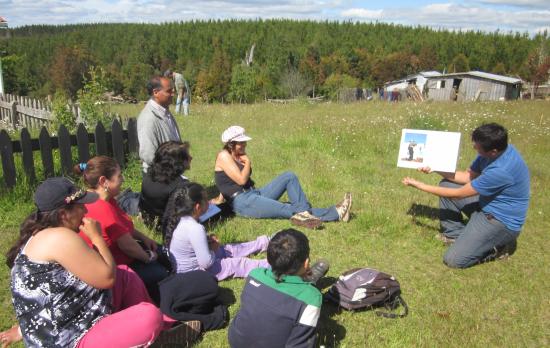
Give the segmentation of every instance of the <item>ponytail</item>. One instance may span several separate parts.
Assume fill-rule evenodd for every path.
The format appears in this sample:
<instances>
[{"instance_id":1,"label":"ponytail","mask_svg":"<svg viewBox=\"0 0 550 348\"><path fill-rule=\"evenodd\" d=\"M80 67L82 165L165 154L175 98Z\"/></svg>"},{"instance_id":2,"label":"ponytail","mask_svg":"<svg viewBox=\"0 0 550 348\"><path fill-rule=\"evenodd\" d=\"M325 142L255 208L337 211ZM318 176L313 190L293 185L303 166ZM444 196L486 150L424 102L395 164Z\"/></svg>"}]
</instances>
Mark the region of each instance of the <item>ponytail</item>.
<instances>
[{"instance_id":1,"label":"ponytail","mask_svg":"<svg viewBox=\"0 0 550 348\"><path fill-rule=\"evenodd\" d=\"M73 173L78 176L82 176L84 182L86 186L92 189L96 189L98 185L100 176L103 176L110 179L116 172L120 167L116 160L110 157L104 156L95 156L85 163L78 163L73 166Z\"/></svg>"}]
</instances>

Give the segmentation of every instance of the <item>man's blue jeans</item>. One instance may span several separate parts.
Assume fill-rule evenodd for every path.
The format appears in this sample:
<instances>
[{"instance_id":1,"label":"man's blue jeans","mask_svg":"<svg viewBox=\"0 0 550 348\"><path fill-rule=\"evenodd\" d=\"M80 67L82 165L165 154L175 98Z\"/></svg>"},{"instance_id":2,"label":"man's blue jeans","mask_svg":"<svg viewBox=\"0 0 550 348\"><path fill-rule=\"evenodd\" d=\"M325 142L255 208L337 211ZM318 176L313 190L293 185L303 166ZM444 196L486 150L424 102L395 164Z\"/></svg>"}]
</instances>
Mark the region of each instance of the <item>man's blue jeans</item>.
<instances>
[{"instance_id":1,"label":"man's blue jeans","mask_svg":"<svg viewBox=\"0 0 550 348\"><path fill-rule=\"evenodd\" d=\"M478 196L461 199L440 198L440 220L442 233L447 237L455 240L445 254L443 260L446 265L453 268L466 268L494 258L498 250L511 243L515 242L519 232L511 231L502 223L491 216L486 214L480 209ZM463 186L443 179L439 185L443 187L458 188ZM466 214L469 218L468 224L464 223L462 213Z\"/></svg>"},{"instance_id":2,"label":"man's blue jeans","mask_svg":"<svg viewBox=\"0 0 550 348\"><path fill-rule=\"evenodd\" d=\"M178 95L177 97L176 104L175 113L178 114L182 113L187 116L189 113L189 100L185 97L186 96L182 97Z\"/></svg>"},{"instance_id":3,"label":"man's blue jeans","mask_svg":"<svg viewBox=\"0 0 550 348\"><path fill-rule=\"evenodd\" d=\"M285 172L277 177L267 185L258 190L254 189L240 194L235 197L233 201L233 209L239 215L254 218L290 218L295 214L300 212L307 211L318 217L323 221L336 221L339 217L334 205L328 208L312 208L308 201L296 175L291 172ZM286 203L279 202L278 200L286 191L290 202Z\"/></svg>"}]
</instances>

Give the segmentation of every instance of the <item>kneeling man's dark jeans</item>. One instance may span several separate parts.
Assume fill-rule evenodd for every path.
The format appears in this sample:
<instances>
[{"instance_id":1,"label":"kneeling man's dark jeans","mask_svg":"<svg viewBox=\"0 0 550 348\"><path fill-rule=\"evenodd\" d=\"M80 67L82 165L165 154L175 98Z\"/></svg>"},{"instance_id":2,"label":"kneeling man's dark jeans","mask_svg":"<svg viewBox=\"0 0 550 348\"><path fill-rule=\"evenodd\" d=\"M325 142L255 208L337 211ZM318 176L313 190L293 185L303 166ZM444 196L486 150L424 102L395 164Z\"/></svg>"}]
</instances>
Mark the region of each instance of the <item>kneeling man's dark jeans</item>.
<instances>
[{"instance_id":1,"label":"kneeling man's dark jeans","mask_svg":"<svg viewBox=\"0 0 550 348\"><path fill-rule=\"evenodd\" d=\"M450 267L457 268L465 268L470 267L489 259L496 254L496 250L514 242L518 235L518 232L511 231L503 224L493 217L482 212L478 203L478 196L469 197L461 199L440 198L440 220L442 233L449 238L455 239L455 241L449 248L445 254L443 259L444 263ZM462 186L443 179L439 186L457 188ZM466 214L469 218L468 224L464 224L462 213Z\"/></svg>"}]
</instances>

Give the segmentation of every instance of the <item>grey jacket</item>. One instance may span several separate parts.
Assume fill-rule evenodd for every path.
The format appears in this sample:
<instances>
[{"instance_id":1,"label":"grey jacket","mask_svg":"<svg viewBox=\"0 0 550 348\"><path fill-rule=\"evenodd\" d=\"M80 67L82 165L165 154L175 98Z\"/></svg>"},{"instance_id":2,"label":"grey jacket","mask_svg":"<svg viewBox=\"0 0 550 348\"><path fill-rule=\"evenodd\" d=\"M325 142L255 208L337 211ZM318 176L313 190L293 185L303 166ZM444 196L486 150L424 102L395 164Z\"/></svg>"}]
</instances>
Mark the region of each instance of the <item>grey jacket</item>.
<instances>
[{"instance_id":1,"label":"grey jacket","mask_svg":"<svg viewBox=\"0 0 550 348\"><path fill-rule=\"evenodd\" d=\"M143 164L143 171L147 173L147 169L154 159L154 155L158 147L163 143L171 140L176 141L181 141L180 133L176 121L170 112L152 100L149 100L138 117L137 122L137 126L139 146L139 156Z\"/></svg>"}]
</instances>

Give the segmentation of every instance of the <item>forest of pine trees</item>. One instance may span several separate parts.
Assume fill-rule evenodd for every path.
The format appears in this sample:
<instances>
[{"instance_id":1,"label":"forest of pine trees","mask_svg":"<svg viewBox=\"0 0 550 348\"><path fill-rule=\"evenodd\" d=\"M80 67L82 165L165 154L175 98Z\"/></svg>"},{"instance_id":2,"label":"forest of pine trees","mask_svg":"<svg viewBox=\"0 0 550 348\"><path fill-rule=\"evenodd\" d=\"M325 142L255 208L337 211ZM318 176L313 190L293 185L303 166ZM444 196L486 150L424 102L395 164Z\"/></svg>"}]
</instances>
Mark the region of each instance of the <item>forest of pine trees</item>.
<instances>
[{"instance_id":1,"label":"forest of pine trees","mask_svg":"<svg viewBox=\"0 0 550 348\"><path fill-rule=\"evenodd\" d=\"M10 38L0 39L0 55L2 59L6 92L39 97L61 92L74 100L85 82L92 67L102 68L107 89L113 92L142 100L146 98L145 84L150 76L161 73L168 68L183 73L191 85L193 100L197 102L251 102L268 98L284 98L305 95L323 95L331 98L340 87L356 87L377 88L387 81L420 71L433 70L452 72L478 70L520 77L528 81L540 78L540 65L549 61L545 50L550 46L550 39L546 33L531 37L527 34L513 33L457 32L379 23L325 22L285 20L217 20L154 24L91 24L52 26L30 26L10 29ZM245 65L245 56L255 43L253 62Z\"/></svg>"}]
</instances>

